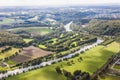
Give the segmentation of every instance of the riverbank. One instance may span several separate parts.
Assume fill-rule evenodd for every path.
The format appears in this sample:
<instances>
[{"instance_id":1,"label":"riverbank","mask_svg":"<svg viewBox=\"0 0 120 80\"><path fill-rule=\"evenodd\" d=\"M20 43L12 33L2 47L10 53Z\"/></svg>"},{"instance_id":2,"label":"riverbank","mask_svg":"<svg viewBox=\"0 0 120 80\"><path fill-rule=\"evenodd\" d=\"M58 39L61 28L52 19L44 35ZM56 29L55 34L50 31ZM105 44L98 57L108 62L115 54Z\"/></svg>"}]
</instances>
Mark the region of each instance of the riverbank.
<instances>
[{"instance_id":1,"label":"riverbank","mask_svg":"<svg viewBox=\"0 0 120 80\"><path fill-rule=\"evenodd\" d=\"M41 64L33 66L25 67L27 68L16 69L12 71L7 71L7 72L3 74L2 72L0 75L0 79L4 77L6 77L18 74L29 71L29 70L42 67L44 66L51 65L53 63L55 63L67 58L70 58L77 54L80 54L82 52L92 48L103 42L104 41L100 39L96 39L98 40L94 43L90 45L86 46L85 46L77 51L68 55L61 58L56 59L45 62L42 62Z\"/></svg>"}]
</instances>

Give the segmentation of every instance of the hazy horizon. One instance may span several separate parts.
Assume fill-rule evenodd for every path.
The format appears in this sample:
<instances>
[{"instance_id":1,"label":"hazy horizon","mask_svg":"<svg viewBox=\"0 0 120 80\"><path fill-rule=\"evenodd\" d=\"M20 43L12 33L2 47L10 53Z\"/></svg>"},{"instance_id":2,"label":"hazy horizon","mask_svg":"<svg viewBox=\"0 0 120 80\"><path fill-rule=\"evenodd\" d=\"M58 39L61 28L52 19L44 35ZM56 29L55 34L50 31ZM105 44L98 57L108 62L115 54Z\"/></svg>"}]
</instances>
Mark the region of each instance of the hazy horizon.
<instances>
[{"instance_id":1,"label":"hazy horizon","mask_svg":"<svg viewBox=\"0 0 120 80\"><path fill-rule=\"evenodd\" d=\"M10 1L6 0L1 0L0 2L0 6L63 6L78 5L101 5L110 4L119 5L120 4L120 0L101 0L103 1L99 0L43 0L45 1L38 0L32 1L34 0L23 0L25 1L19 0L8 0Z\"/></svg>"}]
</instances>

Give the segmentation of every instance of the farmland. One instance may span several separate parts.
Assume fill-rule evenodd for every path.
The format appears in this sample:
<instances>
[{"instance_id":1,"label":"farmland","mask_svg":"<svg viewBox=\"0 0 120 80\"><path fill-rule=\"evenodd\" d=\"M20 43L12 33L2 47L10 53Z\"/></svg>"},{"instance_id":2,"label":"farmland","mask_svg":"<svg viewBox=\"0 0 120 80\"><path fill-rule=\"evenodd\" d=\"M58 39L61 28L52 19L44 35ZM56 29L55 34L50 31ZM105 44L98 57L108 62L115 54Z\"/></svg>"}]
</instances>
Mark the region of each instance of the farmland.
<instances>
[{"instance_id":1,"label":"farmland","mask_svg":"<svg viewBox=\"0 0 120 80\"><path fill-rule=\"evenodd\" d=\"M45 67L35 70L28 72L18 75L11 77L10 77L6 80L16 80L14 79L21 80L30 80L34 79L39 80L39 79L46 80L66 80L64 76L59 74L59 75L56 73L55 68L58 66L62 68L60 69L64 69L72 73L76 70L81 70L87 72L89 72L91 74L94 72L104 64L105 64L105 63L108 59L110 57L115 54L119 51L119 44L115 42L114 42L106 46L104 46L100 45L85 52L74 58L70 59L69 60L57 63L50 66ZM66 64L69 62L70 62L72 61L74 62L70 65ZM82 61L78 61L78 60L81 56L83 60ZM117 48L113 49L114 45ZM49 77L46 77L47 76Z\"/></svg>"},{"instance_id":2,"label":"farmland","mask_svg":"<svg viewBox=\"0 0 120 80\"><path fill-rule=\"evenodd\" d=\"M1 26L3 24L7 24L15 22L14 21L14 19L4 18L6 19L4 19L1 21L0 22Z\"/></svg>"},{"instance_id":3,"label":"farmland","mask_svg":"<svg viewBox=\"0 0 120 80\"><path fill-rule=\"evenodd\" d=\"M49 33L53 31L47 27L28 27L30 28L26 27L20 27L22 28L17 28L9 29L7 30L15 33L19 31L24 31L29 33L33 36L38 35L44 35Z\"/></svg>"},{"instance_id":4,"label":"farmland","mask_svg":"<svg viewBox=\"0 0 120 80\"><path fill-rule=\"evenodd\" d=\"M73 49L74 48L82 45L87 44L94 42L95 42L95 41L97 38L93 36L79 33L79 32L76 33L72 32L68 33L70 32L67 33L67 32L62 35L62 36L61 38L61 33L59 32L55 33L57 34L52 34L46 37L45 36L45 41L44 39L40 41L39 42L39 38L38 40L39 44L38 45L39 47L49 51L57 52L61 52Z\"/></svg>"},{"instance_id":5,"label":"farmland","mask_svg":"<svg viewBox=\"0 0 120 80\"><path fill-rule=\"evenodd\" d=\"M106 75L106 76L100 79L101 80L119 80L120 78L119 76L110 75Z\"/></svg>"},{"instance_id":6,"label":"farmland","mask_svg":"<svg viewBox=\"0 0 120 80\"><path fill-rule=\"evenodd\" d=\"M17 63L21 63L24 62L35 59L41 57L51 54L52 54L52 52L43 50L33 46L29 46L29 47L22 48L24 49L16 56L10 59L10 61L8 61L8 64L12 62L15 63L13 62Z\"/></svg>"},{"instance_id":7,"label":"farmland","mask_svg":"<svg viewBox=\"0 0 120 80\"><path fill-rule=\"evenodd\" d=\"M12 49L8 51L4 51L6 52L0 54L0 59L3 59L11 56L17 52L18 52L19 49L15 48L12 47Z\"/></svg>"},{"instance_id":8,"label":"farmland","mask_svg":"<svg viewBox=\"0 0 120 80\"><path fill-rule=\"evenodd\" d=\"M20 54L28 56L32 58L42 57L47 55L52 54L52 52L46 51L43 50L33 46L28 46L30 47L23 48L23 50Z\"/></svg>"},{"instance_id":9,"label":"farmland","mask_svg":"<svg viewBox=\"0 0 120 80\"><path fill-rule=\"evenodd\" d=\"M120 65L115 65L114 68L116 69L120 69Z\"/></svg>"},{"instance_id":10,"label":"farmland","mask_svg":"<svg viewBox=\"0 0 120 80\"><path fill-rule=\"evenodd\" d=\"M24 62L32 59L31 58L31 57L26 56L22 55L18 54L20 55L15 56L14 58L10 59L13 63L14 60L15 63L19 63Z\"/></svg>"}]
</instances>

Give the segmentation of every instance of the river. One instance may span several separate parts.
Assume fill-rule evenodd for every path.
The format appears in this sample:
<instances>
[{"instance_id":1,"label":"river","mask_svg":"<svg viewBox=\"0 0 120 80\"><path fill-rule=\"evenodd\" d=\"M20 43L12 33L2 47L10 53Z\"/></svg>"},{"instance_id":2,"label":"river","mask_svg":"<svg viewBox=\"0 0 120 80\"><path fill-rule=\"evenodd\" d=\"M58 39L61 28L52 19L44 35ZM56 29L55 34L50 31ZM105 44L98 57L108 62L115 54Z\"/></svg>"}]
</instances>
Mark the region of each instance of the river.
<instances>
[{"instance_id":1,"label":"river","mask_svg":"<svg viewBox=\"0 0 120 80\"><path fill-rule=\"evenodd\" d=\"M75 55L78 54L79 54L83 51L85 51L89 49L94 47L103 42L104 41L100 39L96 39L98 40L94 43L90 45L85 46L81 48L77 51L68 55L61 58L59 58L45 62L43 62L38 65L30 66L25 68L17 69L11 71L7 71L7 72L3 74L2 72L0 75L0 79L4 77L8 77L10 74L10 76L15 75L19 73L19 74L27 71L31 69L43 67L42 66L50 65L54 62L60 62L58 61L62 60L66 58L70 58Z\"/></svg>"},{"instance_id":2,"label":"river","mask_svg":"<svg viewBox=\"0 0 120 80\"><path fill-rule=\"evenodd\" d=\"M72 21L70 22L63 27L65 28L67 32L72 31L72 29L70 29L70 26L73 22Z\"/></svg>"}]
</instances>

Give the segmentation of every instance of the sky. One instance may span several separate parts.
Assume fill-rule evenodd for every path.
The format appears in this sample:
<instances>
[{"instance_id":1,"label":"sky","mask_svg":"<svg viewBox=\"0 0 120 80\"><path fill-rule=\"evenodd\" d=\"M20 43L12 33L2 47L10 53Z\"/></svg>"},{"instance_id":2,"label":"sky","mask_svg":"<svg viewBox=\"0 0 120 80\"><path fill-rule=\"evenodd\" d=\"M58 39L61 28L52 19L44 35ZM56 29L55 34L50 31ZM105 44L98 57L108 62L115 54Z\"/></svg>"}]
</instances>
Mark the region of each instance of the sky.
<instances>
[{"instance_id":1,"label":"sky","mask_svg":"<svg viewBox=\"0 0 120 80\"><path fill-rule=\"evenodd\" d=\"M0 0L0 6L55 6L70 5L90 5L95 4L93 5L102 4L110 4L115 3L120 4L120 0Z\"/></svg>"}]
</instances>

